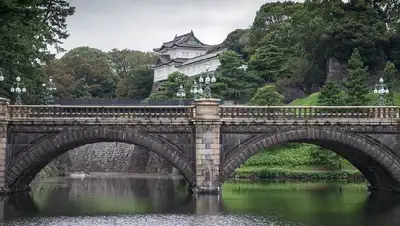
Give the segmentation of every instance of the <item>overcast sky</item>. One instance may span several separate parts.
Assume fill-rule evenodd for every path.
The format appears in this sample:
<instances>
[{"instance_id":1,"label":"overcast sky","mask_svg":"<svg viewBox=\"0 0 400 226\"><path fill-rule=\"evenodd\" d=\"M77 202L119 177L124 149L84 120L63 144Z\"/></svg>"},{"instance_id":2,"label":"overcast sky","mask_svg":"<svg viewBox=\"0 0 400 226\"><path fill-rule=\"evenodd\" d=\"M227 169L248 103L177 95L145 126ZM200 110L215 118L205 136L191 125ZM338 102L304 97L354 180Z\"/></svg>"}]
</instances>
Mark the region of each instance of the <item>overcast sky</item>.
<instances>
[{"instance_id":1,"label":"overcast sky","mask_svg":"<svg viewBox=\"0 0 400 226\"><path fill-rule=\"evenodd\" d=\"M145 0L69 0L70 4L76 7L76 11L74 15L68 18L68 28L70 36L64 43L63 47L67 50L81 46L88 46L101 49L107 51L113 48L117 48L121 49L125 48L146 51L152 51L152 49L160 46L164 42L169 41L174 38L175 34L181 34L189 32L192 28L197 37L203 42L207 44L220 44L230 32L238 28L248 28L253 22L256 12L267 0Z\"/></svg>"}]
</instances>

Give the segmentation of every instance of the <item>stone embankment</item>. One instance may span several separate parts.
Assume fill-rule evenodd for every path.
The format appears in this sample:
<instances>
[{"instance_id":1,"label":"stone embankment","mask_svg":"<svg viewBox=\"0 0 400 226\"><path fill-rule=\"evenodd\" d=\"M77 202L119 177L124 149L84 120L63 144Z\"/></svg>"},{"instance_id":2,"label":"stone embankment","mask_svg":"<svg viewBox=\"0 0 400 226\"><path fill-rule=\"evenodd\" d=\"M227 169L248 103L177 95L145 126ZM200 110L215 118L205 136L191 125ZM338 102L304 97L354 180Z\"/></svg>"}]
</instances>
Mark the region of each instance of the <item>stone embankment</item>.
<instances>
[{"instance_id":1,"label":"stone embankment","mask_svg":"<svg viewBox=\"0 0 400 226\"><path fill-rule=\"evenodd\" d=\"M40 172L39 177L63 176L73 172L105 172L128 173L171 173L175 172L172 165L165 160L154 153L142 149L134 145L122 143L102 143L98 143L85 145L74 149L60 156L49 164Z\"/></svg>"}]
</instances>

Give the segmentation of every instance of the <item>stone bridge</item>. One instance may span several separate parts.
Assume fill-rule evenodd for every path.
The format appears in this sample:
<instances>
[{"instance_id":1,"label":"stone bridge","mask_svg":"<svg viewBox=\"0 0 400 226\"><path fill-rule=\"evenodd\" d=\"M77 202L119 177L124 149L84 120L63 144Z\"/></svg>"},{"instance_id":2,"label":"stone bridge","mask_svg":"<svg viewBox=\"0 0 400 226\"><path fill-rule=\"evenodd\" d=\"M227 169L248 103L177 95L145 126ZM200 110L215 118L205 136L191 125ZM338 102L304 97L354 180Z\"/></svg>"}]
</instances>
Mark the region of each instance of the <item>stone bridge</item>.
<instances>
[{"instance_id":1,"label":"stone bridge","mask_svg":"<svg viewBox=\"0 0 400 226\"><path fill-rule=\"evenodd\" d=\"M400 192L400 117L400 107L354 107L350 106L338 107L271 106L267 107L253 106L220 106L217 99L197 99L194 106L59 106L9 105L7 100L2 99L0 105L1 138L0 143L0 186L4 194L23 191L29 188L29 184L41 169L58 156L72 149L82 145L99 142L122 142L137 145L147 150L158 154L170 162L186 179L195 192L219 192L223 183L236 168L253 155L267 148L289 142L299 142L315 144L333 151L346 159L361 171L370 184L370 189L374 191Z\"/></svg>"}]
</instances>

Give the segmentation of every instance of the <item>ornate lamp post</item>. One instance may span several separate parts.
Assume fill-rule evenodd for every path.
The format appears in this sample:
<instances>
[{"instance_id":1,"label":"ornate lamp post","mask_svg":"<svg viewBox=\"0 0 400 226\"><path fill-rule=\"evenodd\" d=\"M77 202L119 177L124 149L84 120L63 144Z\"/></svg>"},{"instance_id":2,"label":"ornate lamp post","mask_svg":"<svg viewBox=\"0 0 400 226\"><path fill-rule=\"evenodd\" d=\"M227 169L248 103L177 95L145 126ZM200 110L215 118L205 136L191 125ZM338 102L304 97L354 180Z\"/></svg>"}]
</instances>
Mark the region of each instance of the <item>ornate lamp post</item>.
<instances>
[{"instance_id":1,"label":"ornate lamp post","mask_svg":"<svg viewBox=\"0 0 400 226\"><path fill-rule=\"evenodd\" d=\"M178 92L176 94L179 99L179 105L182 106L183 106L183 98L187 96L186 95L183 85L181 84L179 87Z\"/></svg>"},{"instance_id":2,"label":"ornate lamp post","mask_svg":"<svg viewBox=\"0 0 400 226\"><path fill-rule=\"evenodd\" d=\"M50 105L55 103L54 96L53 97L53 92L56 91L56 86L51 77L50 77L47 84L45 83L42 84L42 85L44 89L44 102L46 105Z\"/></svg>"},{"instance_id":3,"label":"ornate lamp post","mask_svg":"<svg viewBox=\"0 0 400 226\"><path fill-rule=\"evenodd\" d=\"M15 93L16 94L16 98L15 105L20 105L22 104L21 99L21 94L26 92L27 91L25 87L23 85L19 76L17 76L15 86L16 86L14 89L14 85L10 88L11 93Z\"/></svg>"},{"instance_id":4,"label":"ornate lamp post","mask_svg":"<svg viewBox=\"0 0 400 226\"><path fill-rule=\"evenodd\" d=\"M379 94L378 105L381 106L385 106L385 100L384 95L389 93L389 90L387 86L383 83L384 81L382 77L379 80L379 84L376 84L375 87L374 92L375 94Z\"/></svg>"},{"instance_id":5,"label":"ornate lamp post","mask_svg":"<svg viewBox=\"0 0 400 226\"><path fill-rule=\"evenodd\" d=\"M211 89L210 87L211 83L215 83L216 81L215 75L216 74L212 73L211 78L210 75L211 73L209 72L210 66L208 65L206 65L206 73L205 71L206 76L204 79L202 75L200 75L199 82L199 83L194 82L194 84L191 88L190 92L193 94L194 94L194 98L197 99L198 97L211 98ZM203 88L204 86L204 90Z\"/></svg>"}]
</instances>

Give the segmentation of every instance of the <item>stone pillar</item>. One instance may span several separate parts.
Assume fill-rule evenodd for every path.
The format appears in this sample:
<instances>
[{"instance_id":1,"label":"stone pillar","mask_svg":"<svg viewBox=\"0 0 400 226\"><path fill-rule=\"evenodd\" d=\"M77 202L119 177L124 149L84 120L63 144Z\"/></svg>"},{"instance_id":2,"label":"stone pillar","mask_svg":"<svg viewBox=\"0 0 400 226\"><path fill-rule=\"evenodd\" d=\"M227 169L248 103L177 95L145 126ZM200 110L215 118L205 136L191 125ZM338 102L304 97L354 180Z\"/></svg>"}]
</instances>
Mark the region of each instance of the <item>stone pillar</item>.
<instances>
[{"instance_id":1,"label":"stone pillar","mask_svg":"<svg viewBox=\"0 0 400 226\"><path fill-rule=\"evenodd\" d=\"M8 114L8 107L9 101L8 99L0 98L0 194L8 193L7 192L6 183L5 179L6 163L6 154L7 134Z\"/></svg>"},{"instance_id":2,"label":"stone pillar","mask_svg":"<svg viewBox=\"0 0 400 226\"><path fill-rule=\"evenodd\" d=\"M195 101L196 107L195 113L196 139L195 149L196 155L196 184L195 191L196 193L219 194L221 189L221 184L219 178L220 152L220 128L219 105L219 99L199 99Z\"/></svg>"}]
</instances>

